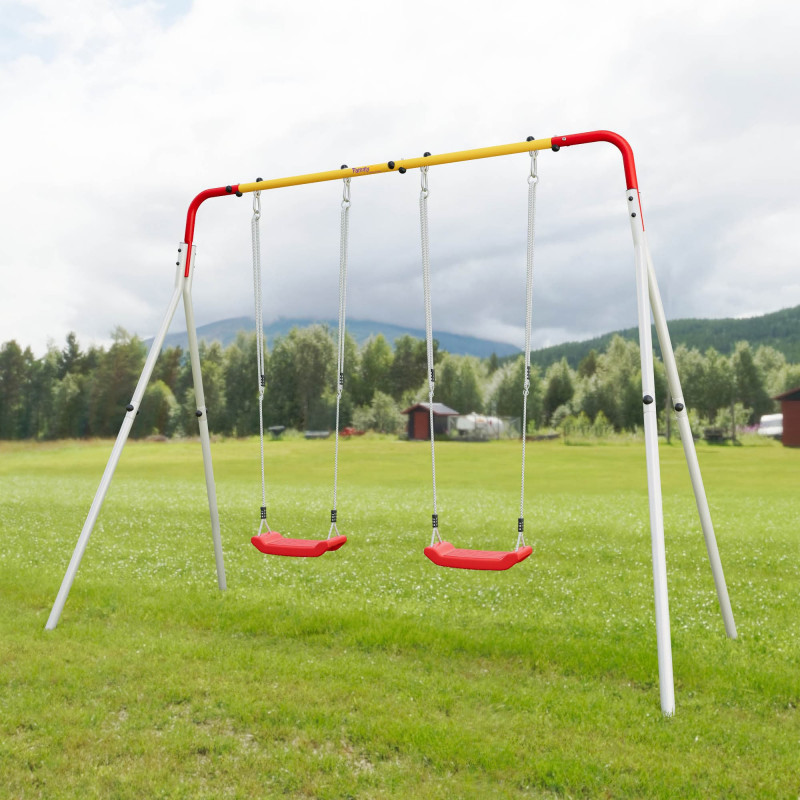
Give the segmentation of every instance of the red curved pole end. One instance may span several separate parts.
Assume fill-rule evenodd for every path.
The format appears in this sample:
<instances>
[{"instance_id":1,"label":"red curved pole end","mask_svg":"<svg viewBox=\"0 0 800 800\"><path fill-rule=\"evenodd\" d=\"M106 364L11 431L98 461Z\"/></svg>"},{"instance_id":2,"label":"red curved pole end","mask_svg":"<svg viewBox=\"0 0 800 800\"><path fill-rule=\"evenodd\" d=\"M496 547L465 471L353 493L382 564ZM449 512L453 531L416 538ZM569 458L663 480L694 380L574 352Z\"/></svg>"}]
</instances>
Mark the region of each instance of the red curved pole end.
<instances>
[{"instance_id":1,"label":"red curved pole end","mask_svg":"<svg viewBox=\"0 0 800 800\"><path fill-rule=\"evenodd\" d=\"M564 136L554 136L551 140L553 148L597 142L607 142L616 146L622 155L626 181L626 189L638 189L638 184L633 153L631 146L622 136L610 131L601 130Z\"/></svg>"},{"instance_id":2,"label":"red curved pole end","mask_svg":"<svg viewBox=\"0 0 800 800\"><path fill-rule=\"evenodd\" d=\"M190 263L196 216L200 205L206 200L213 197L218 197L228 195L235 195L238 191L238 184L206 190L197 195L190 204L187 214L184 241L187 245L187 253L185 267L184 277L188 277L190 270Z\"/></svg>"}]
</instances>

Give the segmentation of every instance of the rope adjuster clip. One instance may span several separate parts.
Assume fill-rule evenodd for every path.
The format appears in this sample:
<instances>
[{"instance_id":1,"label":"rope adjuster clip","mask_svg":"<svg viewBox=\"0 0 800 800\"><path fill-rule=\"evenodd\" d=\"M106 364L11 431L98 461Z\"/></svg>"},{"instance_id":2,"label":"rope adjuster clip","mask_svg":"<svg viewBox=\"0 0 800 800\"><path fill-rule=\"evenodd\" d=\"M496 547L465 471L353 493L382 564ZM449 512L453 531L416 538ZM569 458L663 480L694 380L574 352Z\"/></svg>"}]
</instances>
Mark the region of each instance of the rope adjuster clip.
<instances>
[{"instance_id":1,"label":"rope adjuster clip","mask_svg":"<svg viewBox=\"0 0 800 800\"><path fill-rule=\"evenodd\" d=\"M532 185L538 183L538 164L537 160L538 156L538 151L529 151L531 158L531 165L530 174L528 178L528 183Z\"/></svg>"}]
</instances>

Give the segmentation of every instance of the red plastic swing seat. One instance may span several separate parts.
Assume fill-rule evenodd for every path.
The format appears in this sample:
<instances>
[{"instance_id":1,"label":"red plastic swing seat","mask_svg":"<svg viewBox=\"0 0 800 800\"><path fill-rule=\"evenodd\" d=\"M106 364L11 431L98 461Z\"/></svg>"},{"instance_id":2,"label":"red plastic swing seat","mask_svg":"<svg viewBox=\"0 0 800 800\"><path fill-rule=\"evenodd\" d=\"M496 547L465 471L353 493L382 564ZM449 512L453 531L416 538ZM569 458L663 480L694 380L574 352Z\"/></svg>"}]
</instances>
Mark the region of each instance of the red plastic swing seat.
<instances>
[{"instance_id":1,"label":"red plastic swing seat","mask_svg":"<svg viewBox=\"0 0 800 800\"><path fill-rule=\"evenodd\" d=\"M506 570L527 558L532 552L532 546L525 546L513 551L493 551L475 550L455 548L451 543L444 541L425 548L424 553L430 560L439 566L463 569L482 570Z\"/></svg>"},{"instance_id":2,"label":"red plastic swing seat","mask_svg":"<svg viewBox=\"0 0 800 800\"><path fill-rule=\"evenodd\" d=\"M275 531L271 531L251 537L251 542L260 552L270 555L277 555L293 557L317 557L329 551L337 550L347 541L347 537L342 535L326 539L301 539L285 537Z\"/></svg>"}]
</instances>

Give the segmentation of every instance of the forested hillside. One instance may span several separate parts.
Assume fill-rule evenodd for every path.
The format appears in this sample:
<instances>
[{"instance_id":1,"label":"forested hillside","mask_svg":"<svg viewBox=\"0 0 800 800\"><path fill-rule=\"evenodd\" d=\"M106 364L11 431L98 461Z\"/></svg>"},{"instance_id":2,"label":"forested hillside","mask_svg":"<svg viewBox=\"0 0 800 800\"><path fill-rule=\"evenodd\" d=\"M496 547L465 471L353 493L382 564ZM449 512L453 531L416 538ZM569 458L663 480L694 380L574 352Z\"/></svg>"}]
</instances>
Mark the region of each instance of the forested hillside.
<instances>
[{"instance_id":1,"label":"forested hillside","mask_svg":"<svg viewBox=\"0 0 800 800\"><path fill-rule=\"evenodd\" d=\"M673 320L668 323L673 348L681 344L690 349L697 349L703 352L711 348L726 356L732 355L737 342L748 341L753 349L763 345L776 349L792 363L800 363L800 305L760 316L742 319L729 318L719 319L683 319ZM534 351L531 359L543 368L564 358L574 368L593 350L599 352L604 350L615 335L638 343L638 328L629 328L579 342L569 342ZM653 340L656 352L660 355L657 337L653 327Z\"/></svg>"}]
</instances>

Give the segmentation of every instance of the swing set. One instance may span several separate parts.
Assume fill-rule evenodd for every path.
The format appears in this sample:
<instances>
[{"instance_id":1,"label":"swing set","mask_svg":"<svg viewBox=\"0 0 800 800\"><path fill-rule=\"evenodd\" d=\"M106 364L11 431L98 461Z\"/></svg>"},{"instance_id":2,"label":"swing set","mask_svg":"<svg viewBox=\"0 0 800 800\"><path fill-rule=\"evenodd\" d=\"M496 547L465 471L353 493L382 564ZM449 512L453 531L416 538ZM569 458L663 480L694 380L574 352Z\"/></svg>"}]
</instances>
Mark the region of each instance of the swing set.
<instances>
[{"instance_id":1,"label":"swing set","mask_svg":"<svg viewBox=\"0 0 800 800\"><path fill-rule=\"evenodd\" d=\"M152 345L46 625L49 631L56 627L129 434L178 303L183 299L219 589L226 589L226 583L207 417L191 293L196 255L194 233L197 211L207 199L253 193L251 230L255 308L261 487L260 525L250 541L262 554L295 557L316 557L340 549L348 540L337 528L340 404L344 386L347 275L352 178L420 169L421 186L419 202L430 424L432 495L432 537L423 554L437 566L473 570L506 570L531 556L532 548L524 540L524 513L527 404L530 387L530 349L532 314L536 200L539 152L604 141L616 146L622 156L626 185L625 197L634 246L642 385L642 396L653 569L661 712L672 716L675 707L669 617L650 312L654 320L725 629L729 638L736 638L736 629L662 303L646 239L633 153L627 141L611 131L596 131L490 147L394 161L352 168L342 164L341 169L207 189L196 196L188 208L184 239L179 246L174 291ZM527 268L525 302L524 378L522 388L522 459L519 515L515 548L505 551L459 549L440 535L437 501L434 418L435 377L431 304L428 214L428 174L431 166L528 152L529 156ZM287 537L271 529L267 519L263 413L265 386L260 227L262 191L340 179L343 185L340 218L339 308L333 496L328 534L326 538L304 539Z\"/></svg>"}]
</instances>

